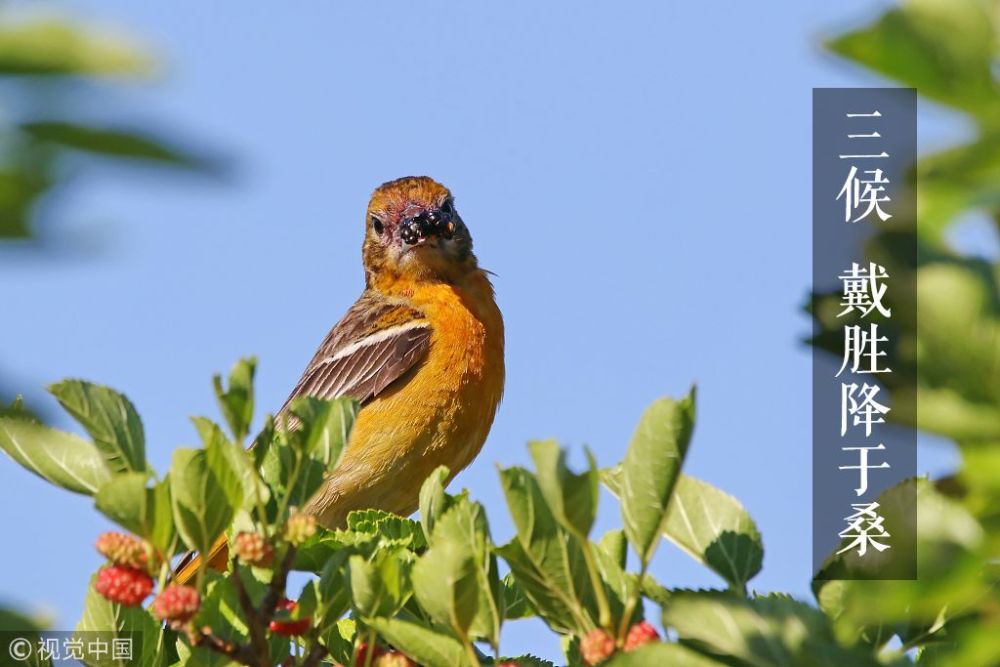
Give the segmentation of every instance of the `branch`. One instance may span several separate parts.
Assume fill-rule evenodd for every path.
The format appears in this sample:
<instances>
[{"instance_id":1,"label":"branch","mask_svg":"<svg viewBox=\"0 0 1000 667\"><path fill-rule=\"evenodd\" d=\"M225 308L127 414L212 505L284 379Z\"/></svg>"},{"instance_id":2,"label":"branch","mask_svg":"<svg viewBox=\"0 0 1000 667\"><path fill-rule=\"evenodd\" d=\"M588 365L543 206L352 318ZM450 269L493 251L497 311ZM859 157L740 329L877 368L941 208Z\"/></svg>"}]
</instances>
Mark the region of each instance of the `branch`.
<instances>
[{"instance_id":1,"label":"branch","mask_svg":"<svg viewBox=\"0 0 1000 667\"><path fill-rule=\"evenodd\" d=\"M275 569L267 590L259 608L255 608L239 574L239 560L235 557L231 576L238 595L240 606L246 617L251 646L256 657L254 664L266 665L270 658L270 648L267 641L267 629L274 616L278 603L285 595L288 575L295 558L295 547L289 545L278 568Z\"/></svg>"},{"instance_id":2,"label":"branch","mask_svg":"<svg viewBox=\"0 0 1000 667\"><path fill-rule=\"evenodd\" d=\"M188 636L193 646L201 646L220 654L224 655L241 664L251 667L261 667L256 652L248 645L236 644L215 636L212 632L210 627L206 626L198 630L191 629Z\"/></svg>"},{"instance_id":3,"label":"branch","mask_svg":"<svg viewBox=\"0 0 1000 667\"><path fill-rule=\"evenodd\" d=\"M263 661L262 664L266 664L270 653L267 638L266 631L269 620L265 620L254 606L240 576L238 559L234 557L233 569L231 577L237 592L240 606L246 617L250 643L258 660Z\"/></svg>"},{"instance_id":4,"label":"branch","mask_svg":"<svg viewBox=\"0 0 1000 667\"><path fill-rule=\"evenodd\" d=\"M288 575L294 560L296 549L293 545L289 545L279 566L275 571L259 610L261 620L269 623L273 618L278 603L285 595Z\"/></svg>"},{"instance_id":5,"label":"branch","mask_svg":"<svg viewBox=\"0 0 1000 667\"><path fill-rule=\"evenodd\" d=\"M314 641L310 650L306 655L300 667L315 667L320 664L321 660L326 656L328 652L326 647L322 645L317 641Z\"/></svg>"}]
</instances>

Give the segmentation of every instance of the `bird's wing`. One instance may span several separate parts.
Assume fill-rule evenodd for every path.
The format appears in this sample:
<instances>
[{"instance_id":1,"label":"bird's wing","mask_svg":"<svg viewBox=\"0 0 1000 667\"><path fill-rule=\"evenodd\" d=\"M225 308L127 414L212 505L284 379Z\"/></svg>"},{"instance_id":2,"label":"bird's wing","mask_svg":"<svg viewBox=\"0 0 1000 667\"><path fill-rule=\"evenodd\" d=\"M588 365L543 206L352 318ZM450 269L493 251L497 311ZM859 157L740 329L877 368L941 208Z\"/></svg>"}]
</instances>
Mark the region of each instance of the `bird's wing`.
<instances>
[{"instance_id":1,"label":"bird's wing","mask_svg":"<svg viewBox=\"0 0 1000 667\"><path fill-rule=\"evenodd\" d=\"M431 325L424 315L410 306L368 293L358 300L326 337L279 413L284 413L291 401L300 396L310 396L326 399L348 396L364 403L376 397L407 372L422 361L430 347Z\"/></svg>"}]
</instances>

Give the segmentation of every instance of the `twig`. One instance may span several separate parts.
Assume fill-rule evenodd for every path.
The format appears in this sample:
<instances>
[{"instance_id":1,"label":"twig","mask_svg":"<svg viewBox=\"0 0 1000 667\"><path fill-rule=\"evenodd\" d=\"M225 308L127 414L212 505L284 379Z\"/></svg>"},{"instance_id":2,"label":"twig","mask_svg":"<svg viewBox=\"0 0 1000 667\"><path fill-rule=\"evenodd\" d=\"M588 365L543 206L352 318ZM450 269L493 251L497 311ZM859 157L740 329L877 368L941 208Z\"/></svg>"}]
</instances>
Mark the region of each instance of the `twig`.
<instances>
[{"instance_id":1,"label":"twig","mask_svg":"<svg viewBox=\"0 0 1000 667\"><path fill-rule=\"evenodd\" d=\"M288 575L294 560L296 549L293 545L289 545L279 566L274 572L266 594L259 609L261 620L269 623L272 619L278 603L285 595Z\"/></svg>"},{"instance_id":2,"label":"twig","mask_svg":"<svg viewBox=\"0 0 1000 667\"><path fill-rule=\"evenodd\" d=\"M189 637L192 644L205 647L215 652L225 655L238 662L249 667L266 667L270 660L270 650L267 640L267 629L275 614L278 603L284 596L289 572L294 562L296 547L289 545L278 568L274 572L266 593L259 608L255 607L239 573L239 559L234 557L233 570L230 576L237 593L240 606L245 615L250 639L250 644L235 644L214 636L208 626L197 631L192 629ZM327 652L326 648L315 642L302 665L317 666Z\"/></svg>"},{"instance_id":3,"label":"twig","mask_svg":"<svg viewBox=\"0 0 1000 667\"><path fill-rule=\"evenodd\" d=\"M266 664L270 653L266 635L266 627L270 619L266 621L254 606L251 600L240 575L238 559L234 559L233 570L231 576L238 595L238 600L246 618L250 643L256 655Z\"/></svg>"},{"instance_id":4,"label":"twig","mask_svg":"<svg viewBox=\"0 0 1000 667\"><path fill-rule=\"evenodd\" d=\"M314 667L320 664L321 660L328 654L327 648L316 641L314 641L310 650L306 655L300 667Z\"/></svg>"},{"instance_id":5,"label":"twig","mask_svg":"<svg viewBox=\"0 0 1000 667\"><path fill-rule=\"evenodd\" d=\"M228 657L248 667L262 667L263 663L259 662L257 654L249 645L235 644L212 634L211 628L206 626L198 630L192 630L189 638L193 645L203 647Z\"/></svg>"}]
</instances>

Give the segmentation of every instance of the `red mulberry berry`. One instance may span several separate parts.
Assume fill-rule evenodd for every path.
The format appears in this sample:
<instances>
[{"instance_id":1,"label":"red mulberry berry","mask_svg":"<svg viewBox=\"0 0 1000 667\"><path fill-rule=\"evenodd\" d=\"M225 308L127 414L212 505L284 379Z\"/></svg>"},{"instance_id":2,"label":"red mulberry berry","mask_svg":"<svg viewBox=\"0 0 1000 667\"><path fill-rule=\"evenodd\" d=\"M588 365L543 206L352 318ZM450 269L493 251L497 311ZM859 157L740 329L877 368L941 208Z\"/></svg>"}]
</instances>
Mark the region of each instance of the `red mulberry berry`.
<instances>
[{"instance_id":1,"label":"red mulberry berry","mask_svg":"<svg viewBox=\"0 0 1000 667\"><path fill-rule=\"evenodd\" d=\"M356 661L355 663L356 667L363 667L366 663L369 644L363 641L358 647ZM374 645L373 649L372 663L373 663L386 653L385 649L378 645Z\"/></svg>"},{"instance_id":2,"label":"red mulberry berry","mask_svg":"<svg viewBox=\"0 0 1000 667\"><path fill-rule=\"evenodd\" d=\"M289 637L302 635L308 630L311 624L311 618L307 618L282 620L272 620L269 625L269 629L273 632L280 635ZM285 611L290 614L294 613L297 608L297 602L283 598L278 604L276 608L279 611Z\"/></svg>"},{"instance_id":3,"label":"red mulberry berry","mask_svg":"<svg viewBox=\"0 0 1000 667\"><path fill-rule=\"evenodd\" d=\"M138 606L153 590L153 581L147 573L137 569L120 565L113 565L102 568L99 572L95 585L95 590L101 595L110 601L119 603L125 606Z\"/></svg>"},{"instance_id":4,"label":"red mulberry berry","mask_svg":"<svg viewBox=\"0 0 1000 667\"><path fill-rule=\"evenodd\" d=\"M624 646L624 651L628 652L648 643L657 641L661 638L655 628L648 621L642 621L633 625L630 629L626 638Z\"/></svg>"}]
</instances>

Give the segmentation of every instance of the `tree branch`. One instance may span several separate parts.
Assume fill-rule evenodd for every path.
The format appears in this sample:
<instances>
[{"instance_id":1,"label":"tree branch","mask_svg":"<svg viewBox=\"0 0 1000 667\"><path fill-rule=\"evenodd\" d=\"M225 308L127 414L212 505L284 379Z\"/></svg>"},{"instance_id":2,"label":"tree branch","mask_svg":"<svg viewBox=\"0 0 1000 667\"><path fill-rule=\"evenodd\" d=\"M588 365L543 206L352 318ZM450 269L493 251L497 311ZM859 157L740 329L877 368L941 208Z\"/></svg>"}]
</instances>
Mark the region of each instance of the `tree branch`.
<instances>
[{"instance_id":1,"label":"tree branch","mask_svg":"<svg viewBox=\"0 0 1000 667\"><path fill-rule=\"evenodd\" d=\"M269 620L265 620L254 606L251 600L239 573L239 564L238 559L234 558L233 570L231 576L233 583L238 595L240 606L246 617L248 632L253 650L261 664L267 664L270 654L266 631Z\"/></svg>"},{"instance_id":2,"label":"tree branch","mask_svg":"<svg viewBox=\"0 0 1000 667\"><path fill-rule=\"evenodd\" d=\"M226 656L239 663L251 667L263 667L267 664L259 662L256 652L248 645L236 644L215 636L212 632L210 627L206 626L198 630L192 629L188 637L193 645L203 647Z\"/></svg>"},{"instance_id":3,"label":"tree branch","mask_svg":"<svg viewBox=\"0 0 1000 667\"><path fill-rule=\"evenodd\" d=\"M316 667L327 654L327 649L318 642L315 639L310 650L306 655L300 667Z\"/></svg>"},{"instance_id":4,"label":"tree branch","mask_svg":"<svg viewBox=\"0 0 1000 667\"><path fill-rule=\"evenodd\" d=\"M293 545L289 545L278 568L276 568L266 594L260 606L259 613L262 621L268 623L272 620L279 601L284 598L288 575L294 560L296 549Z\"/></svg>"}]
</instances>

